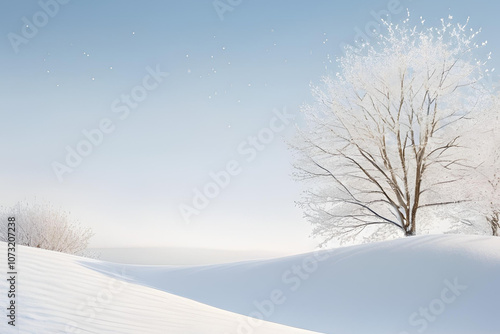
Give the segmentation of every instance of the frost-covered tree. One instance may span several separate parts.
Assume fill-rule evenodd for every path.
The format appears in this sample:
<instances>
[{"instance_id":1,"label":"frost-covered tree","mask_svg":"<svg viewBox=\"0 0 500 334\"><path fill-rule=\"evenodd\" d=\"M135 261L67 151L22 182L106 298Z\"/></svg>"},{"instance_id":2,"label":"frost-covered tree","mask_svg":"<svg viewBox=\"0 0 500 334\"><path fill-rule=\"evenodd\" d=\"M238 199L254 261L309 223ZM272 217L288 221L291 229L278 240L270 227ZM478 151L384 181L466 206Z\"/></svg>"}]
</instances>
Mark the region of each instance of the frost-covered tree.
<instances>
[{"instance_id":1,"label":"frost-covered tree","mask_svg":"<svg viewBox=\"0 0 500 334\"><path fill-rule=\"evenodd\" d=\"M21 202L10 208L4 208L1 213L2 221L6 222L8 217L14 217L16 224L16 243L22 245L50 250L72 254L81 254L87 247L89 240L93 234L90 228L85 228L62 211L54 209L47 204L32 204ZM7 241L8 237L7 224L0 224L0 241Z\"/></svg>"},{"instance_id":2,"label":"frost-covered tree","mask_svg":"<svg viewBox=\"0 0 500 334\"><path fill-rule=\"evenodd\" d=\"M500 175L498 169L491 180L490 178L489 183L490 188L492 191L492 196L491 200L486 202L489 203L489 212L486 213L486 218L489 224L493 236L500 236L500 202L499 198L500 186ZM500 163L500 158L497 154L496 164Z\"/></svg>"},{"instance_id":3,"label":"frost-covered tree","mask_svg":"<svg viewBox=\"0 0 500 334\"><path fill-rule=\"evenodd\" d=\"M300 203L307 217L314 226L313 235L322 237L325 243L336 238L345 241L355 238L383 238L400 235L412 236L417 233L420 219L424 219L426 210L467 201L471 198L454 185L476 165L469 159L471 147L462 146L461 132L467 130L475 116L483 111L491 94L480 84L485 75L487 59L476 59L478 51L484 44L475 42L479 32L468 28L468 22L462 25L453 23L452 17L442 21L439 27L426 27L424 20L412 27L409 16L400 25L384 22L384 30L372 44L364 44L358 47L348 46L343 57L338 59L339 70L335 76L324 78L322 87L312 87L315 103L302 107L306 125L299 132L292 146L298 154L295 165L297 178L307 182L308 189Z\"/></svg>"},{"instance_id":4,"label":"frost-covered tree","mask_svg":"<svg viewBox=\"0 0 500 334\"><path fill-rule=\"evenodd\" d=\"M478 212L485 217L492 235L495 236L500 236L500 97L496 97L494 101L491 112L483 113L479 118L475 120L476 124L473 131L466 138L467 141L475 143L473 156L478 166L470 176L464 180L464 188L468 189L474 196L475 200L472 205L471 210Z\"/></svg>"},{"instance_id":5,"label":"frost-covered tree","mask_svg":"<svg viewBox=\"0 0 500 334\"><path fill-rule=\"evenodd\" d=\"M486 213L486 218L489 224L493 236L500 236L500 172L497 167L493 178L489 179L489 185L492 192L492 196L489 202L489 212ZM500 155L497 149L496 156L496 167L500 162Z\"/></svg>"},{"instance_id":6,"label":"frost-covered tree","mask_svg":"<svg viewBox=\"0 0 500 334\"><path fill-rule=\"evenodd\" d=\"M488 203L486 217L490 227L493 236L500 236L500 97L497 97L495 101L494 111L495 115L489 119L488 123L491 130L489 133L491 134L490 140L486 142L490 146L489 154L486 156L483 175L486 175L487 183L487 188L486 203Z\"/></svg>"}]
</instances>

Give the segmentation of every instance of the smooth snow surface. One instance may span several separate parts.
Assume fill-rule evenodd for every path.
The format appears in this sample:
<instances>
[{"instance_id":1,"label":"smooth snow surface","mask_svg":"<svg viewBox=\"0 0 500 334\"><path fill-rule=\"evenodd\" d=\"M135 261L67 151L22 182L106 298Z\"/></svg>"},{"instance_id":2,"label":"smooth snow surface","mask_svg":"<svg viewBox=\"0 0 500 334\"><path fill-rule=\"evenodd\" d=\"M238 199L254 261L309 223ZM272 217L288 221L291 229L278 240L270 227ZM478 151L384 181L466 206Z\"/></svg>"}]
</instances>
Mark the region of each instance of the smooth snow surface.
<instances>
[{"instance_id":1,"label":"smooth snow surface","mask_svg":"<svg viewBox=\"0 0 500 334\"><path fill-rule=\"evenodd\" d=\"M249 327L257 334L307 334L312 332L264 322L252 327L256 320L222 310L164 292L136 284L123 282L123 274L116 265L106 263L106 268L112 268L109 275L103 274L81 265L82 261L100 266L105 263L59 253L26 247L18 246L18 263L19 281L17 289L18 316L16 328L7 325L7 318L3 315L0 326L0 333L47 334L69 333L116 334L225 334L238 333L239 328ZM0 282L0 287L2 310L7 304L7 281L3 278ZM6 244L1 242L0 258L7 261Z\"/></svg>"},{"instance_id":2,"label":"smooth snow surface","mask_svg":"<svg viewBox=\"0 0 500 334\"><path fill-rule=\"evenodd\" d=\"M311 253L276 259L207 266L149 266L123 265L85 259L31 248L19 247L20 279L20 333L78 333L71 326L82 329L79 333L198 333L244 334L257 333L312 333L298 328L320 333L412 334L416 333L469 334L500 334L498 315L500 308L500 238L472 236L439 235L414 237L391 241ZM262 317L267 321L258 326L247 315ZM6 283L1 281L1 299L5 298ZM0 257L6 258L4 243Z\"/></svg>"}]
</instances>

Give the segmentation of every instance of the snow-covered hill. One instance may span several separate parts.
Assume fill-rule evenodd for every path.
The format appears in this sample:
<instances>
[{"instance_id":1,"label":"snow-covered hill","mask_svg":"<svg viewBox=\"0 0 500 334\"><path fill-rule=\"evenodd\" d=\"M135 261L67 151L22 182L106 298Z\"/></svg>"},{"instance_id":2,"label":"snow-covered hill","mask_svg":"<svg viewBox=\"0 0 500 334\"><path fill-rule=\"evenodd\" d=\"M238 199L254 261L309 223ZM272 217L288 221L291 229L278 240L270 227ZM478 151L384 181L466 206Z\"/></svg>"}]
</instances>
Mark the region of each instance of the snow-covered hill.
<instances>
[{"instance_id":1,"label":"snow-covered hill","mask_svg":"<svg viewBox=\"0 0 500 334\"><path fill-rule=\"evenodd\" d=\"M114 264L23 247L19 247L20 269L20 333L77 333L72 327L82 329L79 333L213 333L232 334L269 333L312 333L298 328L320 333L412 334L416 333L499 334L500 286L500 238L471 236L440 235L416 237L267 260L207 266L143 266ZM6 282L1 281L1 297L5 296ZM1 245L0 258L5 258L5 244ZM249 315L271 322L263 322L247 317Z\"/></svg>"},{"instance_id":2,"label":"snow-covered hill","mask_svg":"<svg viewBox=\"0 0 500 334\"><path fill-rule=\"evenodd\" d=\"M3 315L0 326L0 333L45 334L71 333L114 334L223 334L238 333L239 328L251 328L255 334L305 334L313 332L255 320L194 301L141 285L132 283L125 283L117 265L105 264L110 271L105 275L82 265L83 262L101 266L105 263L59 253L19 246L18 248L17 325L15 329L7 324L7 318ZM5 278L0 283L0 295L1 307L5 310L8 302L7 293L8 286ZM6 244L0 243L0 259L7 259Z\"/></svg>"}]
</instances>

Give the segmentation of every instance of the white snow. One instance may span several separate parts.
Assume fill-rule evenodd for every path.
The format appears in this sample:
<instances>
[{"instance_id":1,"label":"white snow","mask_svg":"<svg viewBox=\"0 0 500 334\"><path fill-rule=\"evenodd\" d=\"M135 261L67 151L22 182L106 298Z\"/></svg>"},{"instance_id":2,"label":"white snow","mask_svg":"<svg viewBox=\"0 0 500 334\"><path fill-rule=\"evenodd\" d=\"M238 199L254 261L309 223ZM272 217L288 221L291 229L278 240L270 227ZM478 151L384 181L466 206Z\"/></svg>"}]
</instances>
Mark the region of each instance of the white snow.
<instances>
[{"instance_id":1,"label":"white snow","mask_svg":"<svg viewBox=\"0 0 500 334\"><path fill-rule=\"evenodd\" d=\"M71 325L82 330L78 333L219 333L223 334L276 333L332 333L407 334L420 333L465 334L500 333L498 314L500 307L500 238L475 236L438 235L415 237L273 259L206 266L147 266L115 264L19 246L19 333L73 333ZM250 314L268 320L254 327L255 320L246 316ZM5 299L6 280L0 280L1 301ZM1 245L0 258L6 258L5 244ZM7 323L3 319L0 333Z\"/></svg>"},{"instance_id":2,"label":"white snow","mask_svg":"<svg viewBox=\"0 0 500 334\"><path fill-rule=\"evenodd\" d=\"M7 324L7 317L3 314L0 325L0 333L45 334L67 333L118 334L225 334L236 333L239 326L256 321L246 317L212 307L181 297L135 283L127 283L123 281L124 273L118 271L118 265L85 259L60 253L27 247L18 246L18 264L17 327L13 328ZM314 332L263 322L251 333L262 334L305 334ZM3 278L0 282L0 300L3 310L7 304L7 281ZM107 268L108 272L104 274L86 267L90 264ZM0 259L7 259L6 244L2 241L0 249Z\"/></svg>"}]
</instances>

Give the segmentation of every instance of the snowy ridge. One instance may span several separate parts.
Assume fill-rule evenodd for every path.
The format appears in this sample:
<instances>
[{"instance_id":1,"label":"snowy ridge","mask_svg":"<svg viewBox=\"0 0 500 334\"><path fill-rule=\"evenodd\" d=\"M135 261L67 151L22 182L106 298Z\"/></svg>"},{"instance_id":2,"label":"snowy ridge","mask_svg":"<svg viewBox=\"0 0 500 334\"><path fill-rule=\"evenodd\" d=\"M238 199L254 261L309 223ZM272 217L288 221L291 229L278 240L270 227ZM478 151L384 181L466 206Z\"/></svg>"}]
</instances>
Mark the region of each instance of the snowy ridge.
<instances>
[{"instance_id":1,"label":"snowy ridge","mask_svg":"<svg viewBox=\"0 0 500 334\"><path fill-rule=\"evenodd\" d=\"M324 333L411 334L415 333L466 334L500 334L500 323L497 319L500 308L500 238L479 236L433 235L420 236L274 259L208 266L121 266L123 271L136 282L239 314L248 315L258 312L268 321ZM86 263L101 272L117 269L103 262ZM281 303L270 303L272 291L279 291L286 300Z\"/></svg>"},{"instance_id":2,"label":"snowy ridge","mask_svg":"<svg viewBox=\"0 0 500 334\"><path fill-rule=\"evenodd\" d=\"M9 326L4 315L0 327L0 333L45 334L68 333L119 334L193 334L208 333L212 334L237 333L238 326L254 320L164 292L133 283L124 283L122 273L116 271L112 277L80 265L82 258L54 252L20 246L17 251L18 263L17 328L19 332ZM255 327L253 333L270 334L290 333L295 334L307 334L312 332L265 322L261 322ZM1 279L0 288L2 305L6 305L8 288L6 279ZM6 244L1 243L0 258L7 259ZM89 263L101 263L90 259Z\"/></svg>"},{"instance_id":3,"label":"snowy ridge","mask_svg":"<svg viewBox=\"0 0 500 334\"><path fill-rule=\"evenodd\" d=\"M19 334L84 333L105 334L109 333L222 334L346 333L391 334L435 333L446 334L500 334L498 315L500 304L500 238L472 236L440 235L415 237L273 259L207 266L145 266L116 264L25 247L18 247L19 280L18 313ZM7 282L0 280L0 300L5 301ZM0 333L10 333L5 321L1 322ZM1 243L0 257L6 259L6 245ZM246 315L265 319L260 321Z\"/></svg>"}]
</instances>

